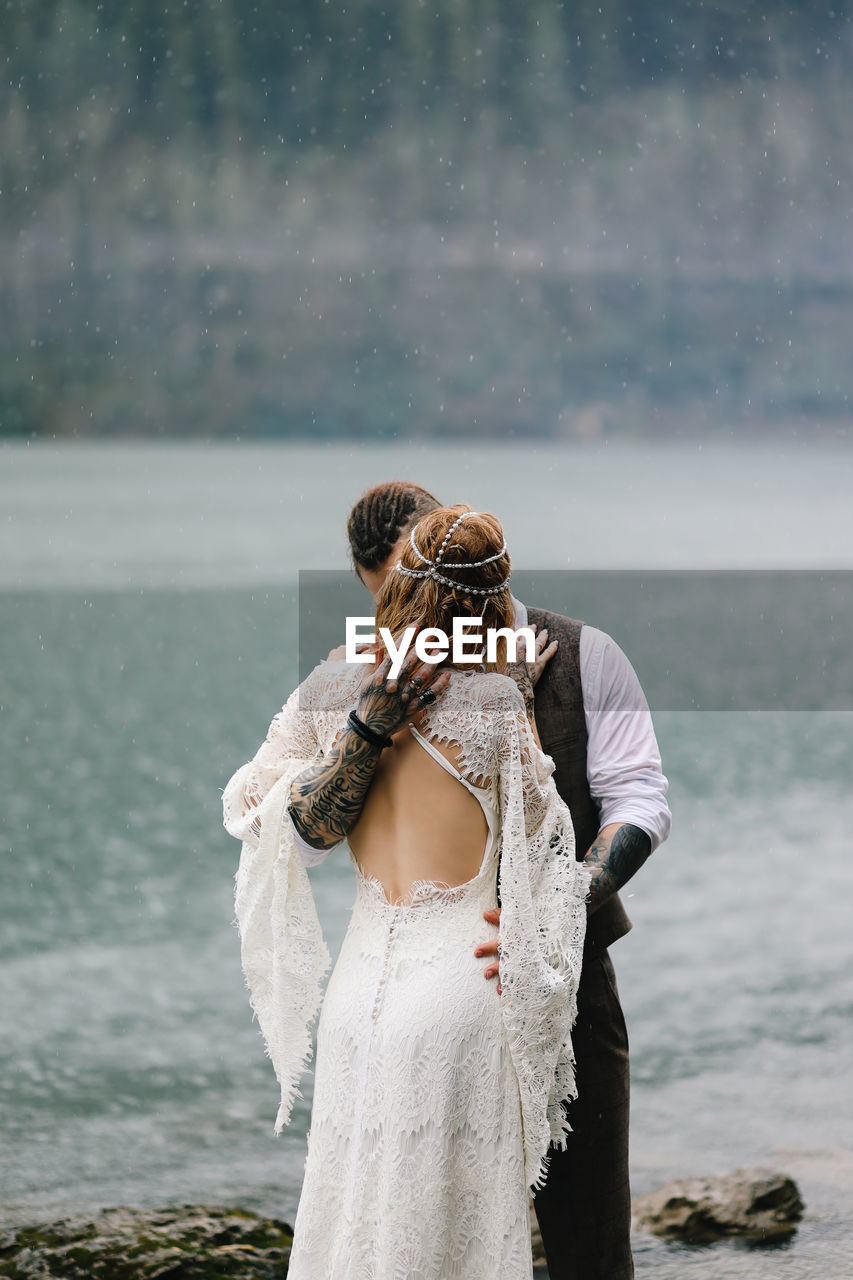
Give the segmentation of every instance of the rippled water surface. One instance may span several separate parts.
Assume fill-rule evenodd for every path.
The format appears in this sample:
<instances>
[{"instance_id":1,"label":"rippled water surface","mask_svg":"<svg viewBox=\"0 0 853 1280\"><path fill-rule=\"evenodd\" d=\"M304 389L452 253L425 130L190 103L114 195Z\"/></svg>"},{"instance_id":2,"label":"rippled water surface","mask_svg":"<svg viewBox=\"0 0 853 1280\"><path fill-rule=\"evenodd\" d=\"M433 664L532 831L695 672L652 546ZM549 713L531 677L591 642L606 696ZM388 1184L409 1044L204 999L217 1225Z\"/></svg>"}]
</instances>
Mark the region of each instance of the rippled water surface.
<instances>
[{"instance_id":1,"label":"rippled water surface","mask_svg":"<svg viewBox=\"0 0 853 1280\"><path fill-rule=\"evenodd\" d=\"M5 870L0 941L0 980L4 1009L0 1062L2 1205L7 1222L120 1203L226 1200L292 1218L298 1194L311 1084L287 1134L272 1138L277 1091L242 984L230 896L239 847L221 828L220 788L256 748L296 674L296 570L344 566L341 516L369 480L404 474L503 515L519 565L734 567L850 567L849 457L833 450L794 456L721 449L708 462L683 450L475 455L291 449L84 446L0 449L2 665L0 687ZM636 1193L675 1177L763 1163L794 1175L807 1203L806 1217L789 1246L769 1250L675 1249L637 1237L637 1274L659 1277L847 1280L853 1272L853 1105L853 971L851 949L853 719L848 688L819 689L803 708L780 693L777 709L691 710L661 704L654 713L674 814L673 834L627 889L635 929L612 949L633 1045L632 1170ZM342 935L355 885L341 857L312 872L321 915L333 948ZM791 609L784 626L802 629L803 668L826 657L822 637L839 622ZM606 624L630 653L637 616L611 601ZM660 686L653 645L639 643L645 680ZM697 575L691 610L708 612L708 576ZM524 508L525 489L538 477L538 502ZM714 661L707 636L696 665ZM599 478L611 481L603 506Z\"/></svg>"}]
</instances>

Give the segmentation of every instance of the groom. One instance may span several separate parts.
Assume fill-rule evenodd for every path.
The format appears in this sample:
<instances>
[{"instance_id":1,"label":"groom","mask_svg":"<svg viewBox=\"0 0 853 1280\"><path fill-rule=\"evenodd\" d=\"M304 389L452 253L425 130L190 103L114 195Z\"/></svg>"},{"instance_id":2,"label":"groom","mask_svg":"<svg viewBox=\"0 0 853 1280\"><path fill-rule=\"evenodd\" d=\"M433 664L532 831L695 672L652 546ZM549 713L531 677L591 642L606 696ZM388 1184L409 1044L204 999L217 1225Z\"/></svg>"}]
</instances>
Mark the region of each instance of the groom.
<instances>
[{"instance_id":1,"label":"groom","mask_svg":"<svg viewBox=\"0 0 853 1280\"><path fill-rule=\"evenodd\" d=\"M546 1185L534 1198L551 1280L629 1280L634 1275L630 1244L630 1193L628 1172L629 1069L627 1036L608 947L632 927L617 892L669 833L670 815L665 797L667 787L646 700L627 658L609 636L586 624L516 602L515 627L547 628L549 649L556 647L533 690L527 668L520 663L522 691L535 708L535 719L544 752L554 759L556 787L571 810L577 847L592 870L586 943L578 997L578 1018L572 1033L578 1093L569 1110L570 1132L566 1151L553 1150ZM443 504L414 483L394 482L373 487L355 504L348 518L348 535L355 571L375 597L410 531L422 516ZM498 977L496 942L479 945L474 954L489 957L485 977ZM495 924L499 913L486 914Z\"/></svg>"}]
</instances>

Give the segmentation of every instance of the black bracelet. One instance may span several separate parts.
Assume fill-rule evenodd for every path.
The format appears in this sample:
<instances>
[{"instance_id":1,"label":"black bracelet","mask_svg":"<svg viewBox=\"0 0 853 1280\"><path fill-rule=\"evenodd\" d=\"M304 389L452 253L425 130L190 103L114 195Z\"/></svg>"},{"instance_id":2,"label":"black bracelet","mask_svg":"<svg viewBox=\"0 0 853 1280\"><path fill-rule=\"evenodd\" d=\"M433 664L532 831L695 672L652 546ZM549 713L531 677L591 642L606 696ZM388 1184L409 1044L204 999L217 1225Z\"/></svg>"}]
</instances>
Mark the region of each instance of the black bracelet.
<instances>
[{"instance_id":1,"label":"black bracelet","mask_svg":"<svg viewBox=\"0 0 853 1280\"><path fill-rule=\"evenodd\" d=\"M348 724L359 736L373 746L381 750L393 745L391 737L383 736L377 733L362 722L353 710L349 713Z\"/></svg>"}]
</instances>

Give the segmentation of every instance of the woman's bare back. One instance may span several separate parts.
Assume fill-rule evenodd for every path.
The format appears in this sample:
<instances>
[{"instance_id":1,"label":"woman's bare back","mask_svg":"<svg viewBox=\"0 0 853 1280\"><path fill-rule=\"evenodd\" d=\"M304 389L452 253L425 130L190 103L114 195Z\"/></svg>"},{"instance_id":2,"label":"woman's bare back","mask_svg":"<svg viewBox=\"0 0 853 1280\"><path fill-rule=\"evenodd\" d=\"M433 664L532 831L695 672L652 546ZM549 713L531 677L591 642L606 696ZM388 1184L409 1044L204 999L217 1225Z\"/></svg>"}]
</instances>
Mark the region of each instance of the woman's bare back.
<instances>
[{"instance_id":1,"label":"woman's bare back","mask_svg":"<svg viewBox=\"0 0 853 1280\"><path fill-rule=\"evenodd\" d=\"M406 725L393 736L393 747L383 753L359 818L348 837L349 846L363 872L381 882L389 901L401 901L416 880L430 880L453 886L463 884L477 875L482 863L489 829L481 804L457 778L432 757ZM433 744L455 770L459 770L457 756L451 744Z\"/></svg>"}]
</instances>

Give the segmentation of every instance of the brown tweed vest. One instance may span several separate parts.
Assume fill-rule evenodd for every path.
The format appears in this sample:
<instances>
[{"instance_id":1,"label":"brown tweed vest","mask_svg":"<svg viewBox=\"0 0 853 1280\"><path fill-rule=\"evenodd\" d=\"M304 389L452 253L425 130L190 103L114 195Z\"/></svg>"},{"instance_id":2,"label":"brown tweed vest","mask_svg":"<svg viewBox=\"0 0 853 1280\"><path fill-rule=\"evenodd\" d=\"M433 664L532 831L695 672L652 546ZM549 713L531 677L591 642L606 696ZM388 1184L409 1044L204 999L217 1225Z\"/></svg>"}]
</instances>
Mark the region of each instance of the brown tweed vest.
<instances>
[{"instance_id":1,"label":"brown tweed vest","mask_svg":"<svg viewBox=\"0 0 853 1280\"><path fill-rule=\"evenodd\" d=\"M554 760L556 789L570 809L575 833L577 858L583 858L599 831L599 814L587 782L587 736L582 693L579 651L582 622L536 608L528 608L528 622L536 628L548 627L548 641L559 640L557 652L547 665L535 689L535 717L543 749ZM587 945L598 950L605 948L633 927L617 894L588 918Z\"/></svg>"}]
</instances>

